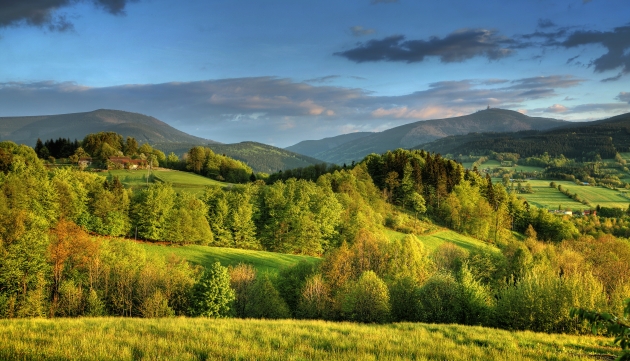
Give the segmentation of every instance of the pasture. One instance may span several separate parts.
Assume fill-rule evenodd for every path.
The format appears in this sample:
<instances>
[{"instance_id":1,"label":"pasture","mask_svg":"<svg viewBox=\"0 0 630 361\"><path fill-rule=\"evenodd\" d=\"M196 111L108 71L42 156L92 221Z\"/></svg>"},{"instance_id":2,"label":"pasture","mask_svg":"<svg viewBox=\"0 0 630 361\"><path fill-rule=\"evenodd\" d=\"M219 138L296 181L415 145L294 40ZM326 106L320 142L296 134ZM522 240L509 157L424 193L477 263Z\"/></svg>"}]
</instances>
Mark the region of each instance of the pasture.
<instances>
[{"instance_id":1,"label":"pasture","mask_svg":"<svg viewBox=\"0 0 630 361\"><path fill-rule=\"evenodd\" d=\"M612 359L618 352L611 338L509 331L481 327L411 323L387 324L383 325L296 320L216 319L192 318L139 319L127 318L76 318L72 319L32 319L0 320L0 359L8 361L17 360L231 360L473 360L579 360Z\"/></svg>"},{"instance_id":2,"label":"pasture","mask_svg":"<svg viewBox=\"0 0 630 361\"><path fill-rule=\"evenodd\" d=\"M484 248L496 250L496 248L477 239L444 228L437 231L422 235L414 235L424 246L428 252L432 252L439 247L442 243L450 242L469 251L476 249ZM390 240L398 239L402 239L406 234L389 229L386 229L385 233Z\"/></svg>"},{"instance_id":3,"label":"pasture","mask_svg":"<svg viewBox=\"0 0 630 361\"><path fill-rule=\"evenodd\" d=\"M202 194L206 186L217 186L222 187L228 185L228 183L221 182L192 173L165 169L158 169L151 172L155 180L165 182L171 183L173 187L176 191L187 191L196 194ZM147 186L147 182L146 178L148 173L147 170L110 170L103 174L109 179L117 176L125 186L135 189L140 189Z\"/></svg>"},{"instance_id":4,"label":"pasture","mask_svg":"<svg viewBox=\"0 0 630 361\"><path fill-rule=\"evenodd\" d=\"M235 266L242 262L251 265L260 272L277 273L280 269L294 265L301 261L305 261L311 263L319 262L320 259L316 257L285 254L262 251L194 245L188 245L182 246L176 245L170 246L161 244L143 243L138 244L149 253L166 257L173 254L194 264L209 268L214 262L218 261L224 266Z\"/></svg>"},{"instance_id":5,"label":"pasture","mask_svg":"<svg viewBox=\"0 0 630 361\"><path fill-rule=\"evenodd\" d=\"M573 209L586 209L593 208L599 205L603 207L618 208L627 209L630 201L619 191L597 186L582 186L569 181L554 181L557 185L561 185L563 189L567 189L572 194L576 193L580 198L589 202L591 207L576 202L556 189L549 187L551 180L529 180L535 192L534 194L521 194L528 201L532 198L532 202L545 205L550 209L556 209L560 203L563 209L567 207Z\"/></svg>"}]
</instances>

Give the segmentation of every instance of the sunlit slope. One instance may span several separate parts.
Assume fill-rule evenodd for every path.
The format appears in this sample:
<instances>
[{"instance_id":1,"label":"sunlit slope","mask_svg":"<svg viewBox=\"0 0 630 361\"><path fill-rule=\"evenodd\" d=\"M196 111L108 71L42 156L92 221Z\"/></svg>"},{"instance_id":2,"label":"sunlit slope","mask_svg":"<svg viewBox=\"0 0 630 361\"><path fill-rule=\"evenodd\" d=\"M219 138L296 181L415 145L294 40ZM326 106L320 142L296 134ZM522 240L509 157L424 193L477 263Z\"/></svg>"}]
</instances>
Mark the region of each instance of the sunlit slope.
<instances>
[{"instance_id":1,"label":"sunlit slope","mask_svg":"<svg viewBox=\"0 0 630 361\"><path fill-rule=\"evenodd\" d=\"M173 246L145 243L140 244L148 253L166 256L173 254L186 260L194 264L201 265L207 268L214 262L219 261L223 266L236 265L240 263L250 264L259 271L264 272L276 272L281 269L288 267L303 261L311 263L319 262L320 258L308 256L293 255L261 251L193 245L179 246Z\"/></svg>"},{"instance_id":2,"label":"sunlit slope","mask_svg":"<svg viewBox=\"0 0 630 361\"><path fill-rule=\"evenodd\" d=\"M192 173L166 169L164 170L155 170L151 171L153 178L150 178L149 183L157 181L172 183L173 188L177 191L188 191L197 194L202 193L206 186L217 186L221 187L229 185L227 183L221 182ZM149 174L147 170L111 170L104 174L110 179L117 176L121 182L127 187L139 189L147 186L147 175Z\"/></svg>"},{"instance_id":3,"label":"sunlit slope","mask_svg":"<svg viewBox=\"0 0 630 361\"><path fill-rule=\"evenodd\" d=\"M443 228L441 228L436 231L430 232L428 234L420 235L415 235L430 253L443 244L449 242L454 244L469 251L477 249L483 249L487 250L498 251L498 249L491 245L474 238ZM406 236L406 234L387 229L386 234L390 240L400 239Z\"/></svg>"}]
</instances>

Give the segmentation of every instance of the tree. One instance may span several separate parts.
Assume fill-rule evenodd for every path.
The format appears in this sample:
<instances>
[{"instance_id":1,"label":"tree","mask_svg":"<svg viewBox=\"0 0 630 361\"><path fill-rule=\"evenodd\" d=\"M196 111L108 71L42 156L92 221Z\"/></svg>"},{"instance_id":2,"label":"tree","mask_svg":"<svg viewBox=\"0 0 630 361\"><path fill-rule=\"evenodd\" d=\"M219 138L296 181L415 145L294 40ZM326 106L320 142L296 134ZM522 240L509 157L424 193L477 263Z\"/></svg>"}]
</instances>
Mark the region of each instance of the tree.
<instances>
[{"instance_id":1,"label":"tree","mask_svg":"<svg viewBox=\"0 0 630 361\"><path fill-rule=\"evenodd\" d=\"M191 310L191 314L198 316L211 317L215 318L228 316L231 302L235 299L235 294L230 285L230 276L227 268L222 266L219 262L215 262L209 269L206 269L203 275L193 288L193 297Z\"/></svg>"}]
</instances>

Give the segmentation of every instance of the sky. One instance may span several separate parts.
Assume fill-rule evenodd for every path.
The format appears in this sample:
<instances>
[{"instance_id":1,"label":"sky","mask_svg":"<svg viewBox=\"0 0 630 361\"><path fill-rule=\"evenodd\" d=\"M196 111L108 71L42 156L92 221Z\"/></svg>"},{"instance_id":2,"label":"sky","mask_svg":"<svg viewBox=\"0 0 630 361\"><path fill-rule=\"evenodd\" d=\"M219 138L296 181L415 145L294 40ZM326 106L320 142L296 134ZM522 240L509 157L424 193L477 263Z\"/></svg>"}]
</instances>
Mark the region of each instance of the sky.
<instances>
[{"instance_id":1,"label":"sky","mask_svg":"<svg viewBox=\"0 0 630 361\"><path fill-rule=\"evenodd\" d=\"M626 0L334 0L248 0L0 0L0 117L70 113L106 109L124 110L153 116L187 133L225 143L251 140L284 147L309 139L316 139L360 131L379 131L412 122L470 114L489 106L519 111L527 115L577 121L595 120L630 112L630 2Z\"/></svg>"}]
</instances>

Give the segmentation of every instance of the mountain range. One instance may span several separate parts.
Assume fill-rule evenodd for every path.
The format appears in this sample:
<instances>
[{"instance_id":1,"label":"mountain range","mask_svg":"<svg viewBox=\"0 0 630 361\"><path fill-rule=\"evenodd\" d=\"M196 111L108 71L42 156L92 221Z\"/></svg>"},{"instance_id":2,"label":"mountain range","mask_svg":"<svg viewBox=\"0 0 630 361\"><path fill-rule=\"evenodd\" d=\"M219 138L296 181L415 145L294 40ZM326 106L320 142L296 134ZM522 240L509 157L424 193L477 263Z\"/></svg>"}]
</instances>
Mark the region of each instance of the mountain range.
<instances>
[{"instance_id":1,"label":"mountain range","mask_svg":"<svg viewBox=\"0 0 630 361\"><path fill-rule=\"evenodd\" d=\"M133 137L140 143L147 143L167 154L171 152L181 156L193 147L200 145L210 147L214 151L245 162L256 172L270 173L292 168L303 167L323 162L317 159L272 146L254 142L244 142L232 144L222 144L216 141L193 136L178 130L159 120L150 116L125 111L100 109L90 112L54 115L19 117L0 117L0 140L9 140L31 146L35 146L37 139L45 140L63 138L82 140L87 134L108 131L115 132L125 137L129 136Z\"/></svg>"},{"instance_id":2,"label":"mountain range","mask_svg":"<svg viewBox=\"0 0 630 361\"><path fill-rule=\"evenodd\" d=\"M530 130L546 130L567 124L568 122L551 118L531 117L515 111L500 109L487 109L468 115L443 119L420 121L400 126L376 133L359 133L355 138L348 135L324 139L317 141L304 141L286 148L327 162L341 164L359 160L371 153L380 153L398 148L410 148L419 146L447 136L464 135L473 132L479 133L486 132L512 132ZM336 142L341 144L330 147Z\"/></svg>"},{"instance_id":3,"label":"mountain range","mask_svg":"<svg viewBox=\"0 0 630 361\"><path fill-rule=\"evenodd\" d=\"M617 152L630 152L630 112L602 120L588 122L568 122L559 127L543 131L525 131L505 133L492 132L484 133L473 133L442 138L429 143L414 147L444 154L474 154L479 155L486 154L491 151L498 152L518 153L522 157L539 155L546 152L550 155L555 156L564 155L570 158L577 158L584 157L588 159L592 158L597 154L604 158L613 158Z\"/></svg>"},{"instance_id":4,"label":"mountain range","mask_svg":"<svg viewBox=\"0 0 630 361\"><path fill-rule=\"evenodd\" d=\"M87 134L106 131L117 132L125 137L129 136L134 137L139 143L180 143L211 144L217 142L184 133L153 117L136 113L114 110L99 109L89 112L54 115L15 117L0 117L0 140L8 140L34 146L38 138L42 140L64 138L82 140Z\"/></svg>"}]
</instances>

